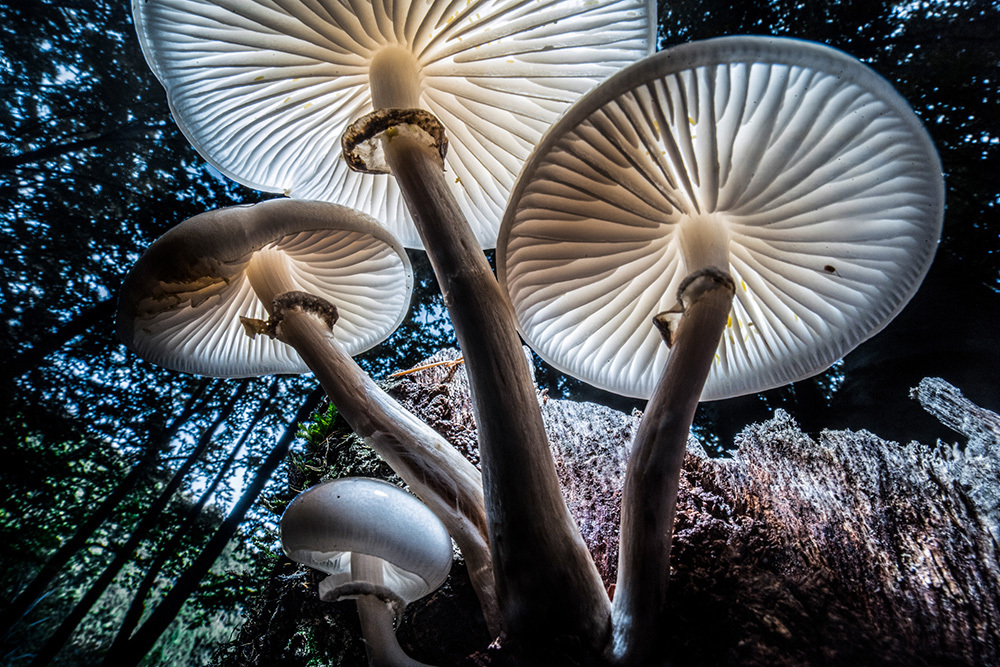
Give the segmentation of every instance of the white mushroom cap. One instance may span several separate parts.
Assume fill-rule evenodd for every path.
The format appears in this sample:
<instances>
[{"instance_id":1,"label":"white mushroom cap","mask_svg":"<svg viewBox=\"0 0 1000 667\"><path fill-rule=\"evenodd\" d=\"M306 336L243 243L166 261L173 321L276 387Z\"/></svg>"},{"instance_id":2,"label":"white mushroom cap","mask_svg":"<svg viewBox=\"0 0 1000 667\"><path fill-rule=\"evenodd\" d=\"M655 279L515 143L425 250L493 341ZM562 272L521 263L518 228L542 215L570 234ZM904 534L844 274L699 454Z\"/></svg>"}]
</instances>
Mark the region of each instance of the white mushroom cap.
<instances>
[{"instance_id":1,"label":"white mushroom cap","mask_svg":"<svg viewBox=\"0 0 1000 667\"><path fill-rule=\"evenodd\" d=\"M765 390L819 373L882 328L903 308L925 275L937 247L944 209L943 180L938 156L921 122L888 82L850 56L821 45L790 39L731 37L684 45L661 52L619 73L575 104L544 138L519 177L498 239L498 265L526 340L549 364L597 386L623 395L649 397L670 353L650 320L675 306L678 284L691 271L711 265L728 272L737 286L733 309L702 397L703 401Z\"/></svg>"},{"instance_id":2,"label":"white mushroom cap","mask_svg":"<svg viewBox=\"0 0 1000 667\"><path fill-rule=\"evenodd\" d=\"M383 582L373 585L384 586L407 604L437 589L445 580L450 570L453 554L450 538L444 526L424 504L398 487L380 480L364 478L341 478L316 485L298 495L287 507L280 521L281 545L290 559L331 575L322 583L321 596L325 600L338 599L341 591L349 590L351 584L359 583L351 573L351 553L363 553L383 560Z\"/></svg>"},{"instance_id":3,"label":"white mushroom cap","mask_svg":"<svg viewBox=\"0 0 1000 667\"><path fill-rule=\"evenodd\" d=\"M245 185L298 198L329 200L361 210L386 223L406 247L422 247L393 178L351 172L340 155L340 139L347 125L372 110L368 73L374 56L387 47L400 46L412 54L422 89L420 102L450 130L450 149L446 164L459 203L483 247L493 247L506 200L521 165L540 136L572 101L619 68L648 54L655 46L655 5L647 0L384 0L365 2L242 0L134 0L133 12L142 48L154 72L167 90L173 115L192 145L222 173Z\"/></svg>"},{"instance_id":4,"label":"white mushroom cap","mask_svg":"<svg viewBox=\"0 0 1000 667\"><path fill-rule=\"evenodd\" d=\"M290 273L291 287L324 298L337 307L340 314L332 334L349 355L355 355L381 342L398 327L408 308L412 284L412 270L401 245L379 223L356 211L329 203L277 199L254 205L219 209L190 218L162 235L142 256L124 280L117 315L117 332L125 344L148 361L175 370L219 377L241 377L275 373L301 373L310 370L293 348L267 336L247 337L239 316L267 320L269 306L259 300L246 273L252 257L265 255Z\"/></svg>"}]
</instances>

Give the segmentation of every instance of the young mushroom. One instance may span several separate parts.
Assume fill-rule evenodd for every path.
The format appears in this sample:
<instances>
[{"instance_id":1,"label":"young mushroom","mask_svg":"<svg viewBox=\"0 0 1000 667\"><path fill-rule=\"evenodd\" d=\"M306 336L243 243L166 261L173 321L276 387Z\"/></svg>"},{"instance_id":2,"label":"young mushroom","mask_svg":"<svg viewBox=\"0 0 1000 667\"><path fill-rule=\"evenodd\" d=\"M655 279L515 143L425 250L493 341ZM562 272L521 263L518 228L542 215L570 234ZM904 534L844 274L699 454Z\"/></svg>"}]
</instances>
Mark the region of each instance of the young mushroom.
<instances>
[{"instance_id":1,"label":"young mushroom","mask_svg":"<svg viewBox=\"0 0 1000 667\"><path fill-rule=\"evenodd\" d=\"M124 280L117 317L118 334L126 345L147 360L173 370L220 377L241 377L266 374L314 372L333 403L355 432L371 446L447 526L463 553L488 624L495 630L499 622L487 536L480 472L436 432L389 397L350 357L376 345L394 330L408 308L412 279L408 258L386 229L361 213L334 204L281 199L253 205L221 209L195 216L165 233L142 256Z\"/></svg>"},{"instance_id":2,"label":"young mushroom","mask_svg":"<svg viewBox=\"0 0 1000 667\"><path fill-rule=\"evenodd\" d=\"M452 563L451 540L443 524L424 504L398 487L380 480L365 478L341 478L316 485L298 495L287 507L280 520L280 534L283 551L291 559L328 574L319 585L319 596L324 602L355 598L370 665L378 667L417 667L423 664L407 656L397 641L395 632L404 606L438 589L447 577Z\"/></svg>"},{"instance_id":3,"label":"young mushroom","mask_svg":"<svg viewBox=\"0 0 1000 667\"><path fill-rule=\"evenodd\" d=\"M651 664L662 658L658 627L664 622L669 552L679 475L690 425L698 402L764 390L818 373L884 327L908 302L928 269L940 236L944 199L940 162L929 137L910 107L884 79L851 57L825 46L791 39L733 36L675 47L625 69L580 100L545 136L516 183L498 242L498 269L526 340L549 364L601 388L650 399L632 450L624 490L619 568L613 608L614 658L624 664Z\"/></svg>"},{"instance_id":4,"label":"young mushroom","mask_svg":"<svg viewBox=\"0 0 1000 667\"><path fill-rule=\"evenodd\" d=\"M394 220L403 200L417 229L399 231L406 244L425 247L447 304L469 375L479 436L486 506L499 595L510 633L527 643L551 644L564 634L586 643L599 642L609 627L609 605L600 578L561 495L529 371L507 304L479 247L492 247L508 191L524 158L545 129L576 98L607 75L653 50L655 39L655 6L646 0L462 0L390 0L351 4L245 2L236 7L217 0L145 0L134 2L135 20L148 62L167 89L174 115L194 146L224 173L250 186L315 198L331 198ZM368 170L387 169L394 177L354 174L331 147L346 131L347 153ZM448 130L450 151L443 146L444 127Z\"/></svg>"}]
</instances>

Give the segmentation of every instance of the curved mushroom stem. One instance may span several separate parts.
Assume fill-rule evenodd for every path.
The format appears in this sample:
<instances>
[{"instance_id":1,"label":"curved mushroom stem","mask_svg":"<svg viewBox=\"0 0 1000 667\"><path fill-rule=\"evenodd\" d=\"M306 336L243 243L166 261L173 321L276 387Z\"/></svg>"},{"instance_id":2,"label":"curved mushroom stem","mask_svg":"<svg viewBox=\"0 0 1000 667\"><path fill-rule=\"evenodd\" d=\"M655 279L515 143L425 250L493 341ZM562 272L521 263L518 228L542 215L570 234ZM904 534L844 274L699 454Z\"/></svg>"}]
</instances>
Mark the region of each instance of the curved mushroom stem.
<instances>
[{"instance_id":1,"label":"curved mushroom stem","mask_svg":"<svg viewBox=\"0 0 1000 667\"><path fill-rule=\"evenodd\" d=\"M361 595L356 600L357 607L369 662L374 667L430 667L413 659L404 652L397 639L394 625L396 620L394 612L386 602L374 595ZM362 580L378 586L383 584L383 561L377 557L355 552L351 554L351 574L357 580Z\"/></svg>"},{"instance_id":2,"label":"curved mushroom stem","mask_svg":"<svg viewBox=\"0 0 1000 667\"><path fill-rule=\"evenodd\" d=\"M331 400L353 429L407 484L444 524L465 558L470 578L478 596L489 630L495 633L500 629L500 619L488 543L482 485L479 471L442 436L414 416L373 382L336 341L331 333L332 322L327 315L336 309L323 299L298 291L280 294L271 301L272 321L268 323L269 333L295 349L314 373Z\"/></svg>"},{"instance_id":3,"label":"curved mushroom stem","mask_svg":"<svg viewBox=\"0 0 1000 667\"><path fill-rule=\"evenodd\" d=\"M478 432L491 548L501 607L510 634L530 650L565 635L596 648L607 640L610 606L600 576L562 496L529 369L508 305L478 243L445 182L443 172L432 153L406 136L385 142L386 157L420 233L443 294L467 367Z\"/></svg>"},{"instance_id":4,"label":"curved mushroom stem","mask_svg":"<svg viewBox=\"0 0 1000 667\"><path fill-rule=\"evenodd\" d=\"M491 549L501 608L508 631L530 651L567 635L593 649L605 645L610 627L610 605L602 580L563 498L526 359L514 323L514 316L483 253L444 176L439 157L409 136L400 135L382 141L386 162L400 187L435 272L466 363L478 431ZM397 59L385 58L392 67L380 67L372 76L375 108L415 106L419 95L417 65L400 67ZM393 75L402 78L397 84L387 82Z\"/></svg>"},{"instance_id":5,"label":"curved mushroom stem","mask_svg":"<svg viewBox=\"0 0 1000 667\"><path fill-rule=\"evenodd\" d=\"M665 658L661 637L666 623L666 606L669 577L669 558L679 482L690 426L729 314L735 289L732 279L721 270L711 267L690 274L681 285L677 300L685 307L676 328L667 339L671 354L638 429L628 464L623 494L618 573L612 610L613 630L612 660L619 665L661 665Z\"/></svg>"}]
</instances>

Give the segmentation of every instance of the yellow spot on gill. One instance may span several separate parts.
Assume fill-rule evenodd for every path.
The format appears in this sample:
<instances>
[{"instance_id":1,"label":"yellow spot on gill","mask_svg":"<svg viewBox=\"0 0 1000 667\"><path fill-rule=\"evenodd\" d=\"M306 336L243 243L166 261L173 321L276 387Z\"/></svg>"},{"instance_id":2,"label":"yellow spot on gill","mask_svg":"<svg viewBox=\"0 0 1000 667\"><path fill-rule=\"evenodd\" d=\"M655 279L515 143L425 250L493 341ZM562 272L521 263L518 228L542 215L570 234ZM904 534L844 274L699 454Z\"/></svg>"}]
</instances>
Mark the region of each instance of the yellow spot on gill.
<instances>
[{"instance_id":1,"label":"yellow spot on gill","mask_svg":"<svg viewBox=\"0 0 1000 667\"><path fill-rule=\"evenodd\" d=\"M730 315L728 318L727 323L727 327L731 328L733 324L732 316Z\"/></svg>"},{"instance_id":2,"label":"yellow spot on gill","mask_svg":"<svg viewBox=\"0 0 1000 667\"><path fill-rule=\"evenodd\" d=\"M688 119L689 123L693 126L696 125L696 120L689 116Z\"/></svg>"},{"instance_id":3,"label":"yellow spot on gill","mask_svg":"<svg viewBox=\"0 0 1000 667\"><path fill-rule=\"evenodd\" d=\"M456 177L455 179L455 183L457 184L461 184L461 179L460 177Z\"/></svg>"},{"instance_id":4,"label":"yellow spot on gill","mask_svg":"<svg viewBox=\"0 0 1000 667\"><path fill-rule=\"evenodd\" d=\"M263 75L259 75L253 79L254 82L264 80L265 77Z\"/></svg>"},{"instance_id":5,"label":"yellow spot on gill","mask_svg":"<svg viewBox=\"0 0 1000 667\"><path fill-rule=\"evenodd\" d=\"M746 281L741 280L741 285L744 292L747 292L747 286L745 282Z\"/></svg>"},{"instance_id":6,"label":"yellow spot on gill","mask_svg":"<svg viewBox=\"0 0 1000 667\"><path fill-rule=\"evenodd\" d=\"M286 104L291 101L291 96L287 97L282 102Z\"/></svg>"},{"instance_id":7,"label":"yellow spot on gill","mask_svg":"<svg viewBox=\"0 0 1000 667\"><path fill-rule=\"evenodd\" d=\"M311 102L307 102L304 106L303 108L306 109L310 108L312 105L312 103Z\"/></svg>"}]
</instances>

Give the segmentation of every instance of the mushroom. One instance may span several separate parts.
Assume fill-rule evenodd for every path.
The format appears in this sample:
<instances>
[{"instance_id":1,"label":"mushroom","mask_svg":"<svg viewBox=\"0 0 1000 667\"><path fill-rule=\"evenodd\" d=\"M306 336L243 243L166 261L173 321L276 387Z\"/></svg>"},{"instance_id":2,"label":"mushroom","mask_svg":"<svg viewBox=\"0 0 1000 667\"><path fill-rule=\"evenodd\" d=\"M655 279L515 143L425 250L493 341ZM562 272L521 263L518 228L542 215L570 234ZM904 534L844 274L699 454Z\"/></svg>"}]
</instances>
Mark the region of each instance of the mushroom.
<instances>
[{"instance_id":1,"label":"mushroom","mask_svg":"<svg viewBox=\"0 0 1000 667\"><path fill-rule=\"evenodd\" d=\"M940 236L944 201L941 165L928 135L908 105L884 79L848 55L824 46L792 39L732 36L667 49L622 71L576 103L545 136L519 176L498 238L498 271L527 342L551 365L606 390L651 399L634 442L625 483L618 578L613 606L614 654L626 664L655 661L657 626L664 621L669 552L679 474L690 424L698 402L759 391L817 374L884 327L908 303L929 267Z\"/></svg>"},{"instance_id":2,"label":"mushroom","mask_svg":"<svg viewBox=\"0 0 1000 667\"><path fill-rule=\"evenodd\" d=\"M313 371L342 416L449 528L465 557L488 624L496 629L499 625L479 471L434 430L424 424L378 387L350 357L379 343L395 329L407 308L413 279L406 254L385 228L359 212L329 203L271 199L261 204L221 209L195 216L165 233L140 258L124 281L116 324L123 343L147 360L173 370L222 377Z\"/></svg>"},{"instance_id":3,"label":"mushroom","mask_svg":"<svg viewBox=\"0 0 1000 667\"><path fill-rule=\"evenodd\" d=\"M645 0L542 0L528 4L515 0L426 0L383 0L351 3L196 0L138 0L133 3L134 18L143 52L153 71L167 90L173 115L193 146L223 174L248 186L297 198L329 200L358 209L385 223L408 248L421 245L393 179L353 173L340 156L340 140L349 124L379 107L426 107L451 131L448 186L482 247L493 247L507 197L520 166L544 131L571 102L621 67L651 52L655 39L655 6Z\"/></svg>"},{"instance_id":4,"label":"mushroom","mask_svg":"<svg viewBox=\"0 0 1000 667\"><path fill-rule=\"evenodd\" d=\"M396 639L395 629L405 606L437 589L447 578L452 562L451 540L445 526L424 504L398 487L380 480L367 478L341 478L319 484L299 494L287 507L280 520L280 536L283 550L290 559L328 574L319 584L319 596L324 602L355 598L370 665L378 666L418 666L423 664L407 656Z\"/></svg>"},{"instance_id":5,"label":"mushroom","mask_svg":"<svg viewBox=\"0 0 1000 667\"><path fill-rule=\"evenodd\" d=\"M144 0L133 3L137 27L148 62L168 91L173 114L193 145L221 171L246 184L299 196L331 198L395 219L401 195L417 229L400 233L406 243L425 247L447 305L468 372L478 430L489 531L493 563L508 632L530 648L567 634L592 645L607 633L610 609L601 579L561 494L529 369L508 307L480 246L493 246L500 213L520 163L545 128L580 94L618 68L650 52L655 42L654 4L646 0L494 0L352 3L225 3L220 0ZM354 158L372 154L395 178L350 174L330 145L344 133ZM450 130L450 150L445 154L438 120ZM381 147L353 152L368 137ZM412 108L423 105L438 118Z\"/></svg>"}]
</instances>

